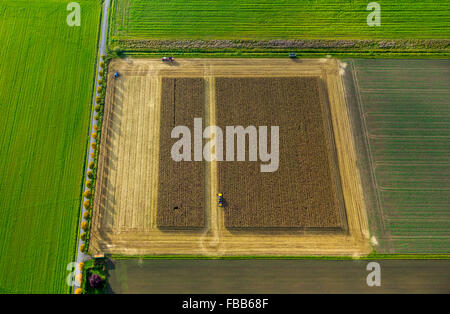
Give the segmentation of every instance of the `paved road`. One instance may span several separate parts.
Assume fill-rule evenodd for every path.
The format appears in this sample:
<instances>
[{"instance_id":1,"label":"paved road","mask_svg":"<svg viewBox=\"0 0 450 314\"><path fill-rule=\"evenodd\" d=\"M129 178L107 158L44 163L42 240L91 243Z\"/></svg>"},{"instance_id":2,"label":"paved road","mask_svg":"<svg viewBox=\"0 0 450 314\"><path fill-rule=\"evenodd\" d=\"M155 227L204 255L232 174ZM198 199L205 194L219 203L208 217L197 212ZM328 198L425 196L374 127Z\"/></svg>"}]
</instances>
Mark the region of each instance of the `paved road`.
<instances>
[{"instance_id":1,"label":"paved road","mask_svg":"<svg viewBox=\"0 0 450 314\"><path fill-rule=\"evenodd\" d=\"M101 77L99 76L99 72L101 68L99 64L101 60L101 56L106 53L106 47L108 24L108 15L110 4L110 0L105 0L103 5L103 9L100 38L98 54L96 80L95 86L94 97L99 96L99 93L97 93L98 81ZM80 238L78 244L77 255L76 259L77 265L81 262L83 262L92 258L80 251L80 247L83 242ZM94 161L90 154L94 152L90 145L96 141L91 137L90 138L88 157L86 161L86 171L88 170L88 166L89 162ZM95 100L92 103L92 111L91 115L92 117L90 134L94 133L94 126L97 125L97 121L94 119L95 113L94 109L95 105ZM82 216L85 211L86 211L82 205L80 221L80 236L83 231L81 228L81 223L86 220ZM80 283L76 281L73 290L73 292L80 287ZM80 271L77 266L76 275L80 274ZM88 199L83 196L83 202Z\"/></svg>"},{"instance_id":2,"label":"paved road","mask_svg":"<svg viewBox=\"0 0 450 314\"><path fill-rule=\"evenodd\" d=\"M287 294L294 293L450 293L450 260L378 260L381 270L381 287L368 287L366 280L370 272L365 269L370 261L360 260L350 261L302 260L140 260L116 260L109 264L108 279L110 293L139 293L230 294L237 293L250 294L283 293Z\"/></svg>"}]
</instances>

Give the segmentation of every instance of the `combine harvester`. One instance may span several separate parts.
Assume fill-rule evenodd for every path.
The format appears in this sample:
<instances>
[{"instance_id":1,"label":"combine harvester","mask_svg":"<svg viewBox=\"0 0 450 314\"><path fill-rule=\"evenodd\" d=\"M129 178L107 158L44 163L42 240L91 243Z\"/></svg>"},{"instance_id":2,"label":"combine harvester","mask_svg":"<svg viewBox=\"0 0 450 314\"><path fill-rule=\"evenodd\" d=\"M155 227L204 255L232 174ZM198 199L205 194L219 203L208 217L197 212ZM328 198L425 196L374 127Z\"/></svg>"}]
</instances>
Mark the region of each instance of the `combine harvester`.
<instances>
[{"instance_id":1,"label":"combine harvester","mask_svg":"<svg viewBox=\"0 0 450 314\"><path fill-rule=\"evenodd\" d=\"M223 207L224 200L223 198L223 194L221 193L219 193L217 194L218 198L218 205L219 207Z\"/></svg>"}]
</instances>

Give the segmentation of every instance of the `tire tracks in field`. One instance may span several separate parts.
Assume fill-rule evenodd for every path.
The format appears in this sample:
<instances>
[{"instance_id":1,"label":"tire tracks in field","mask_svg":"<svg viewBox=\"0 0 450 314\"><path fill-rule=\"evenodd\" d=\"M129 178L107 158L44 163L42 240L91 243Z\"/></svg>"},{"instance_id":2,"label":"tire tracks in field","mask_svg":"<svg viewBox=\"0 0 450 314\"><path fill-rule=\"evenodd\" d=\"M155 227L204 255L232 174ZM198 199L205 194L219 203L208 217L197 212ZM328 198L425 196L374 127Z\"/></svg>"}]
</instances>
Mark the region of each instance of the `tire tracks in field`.
<instances>
[{"instance_id":1,"label":"tire tracks in field","mask_svg":"<svg viewBox=\"0 0 450 314\"><path fill-rule=\"evenodd\" d=\"M220 213L216 200L216 195L218 192L218 184L217 161L213 160L210 162L206 162L205 191L205 198L206 210L209 214L207 217L207 222L208 226L203 234L202 233L200 244L202 249L206 255L215 255L223 253L220 249L220 221L219 217ZM209 126L216 126L216 111L215 88L215 79L211 72L211 67L205 67L205 74L204 78L205 82L205 116ZM216 147L216 138L214 138L214 147Z\"/></svg>"}]
</instances>

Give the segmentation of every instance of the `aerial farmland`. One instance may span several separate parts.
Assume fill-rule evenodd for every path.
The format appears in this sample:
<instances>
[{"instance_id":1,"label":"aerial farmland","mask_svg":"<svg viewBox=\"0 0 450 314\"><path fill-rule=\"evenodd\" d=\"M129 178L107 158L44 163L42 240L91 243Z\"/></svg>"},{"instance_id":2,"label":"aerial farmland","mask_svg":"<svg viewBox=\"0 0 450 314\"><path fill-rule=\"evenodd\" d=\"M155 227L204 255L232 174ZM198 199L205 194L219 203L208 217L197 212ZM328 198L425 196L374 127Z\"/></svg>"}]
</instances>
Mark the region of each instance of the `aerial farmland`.
<instances>
[{"instance_id":1,"label":"aerial farmland","mask_svg":"<svg viewBox=\"0 0 450 314\"><path fill-rule=\"evenodd\" d=\"M80 32L69 28L66 23L66 3L62 1L1 1L0 6L0 42L2 46L0 68L2 74L0 78L0 175L2 179L0 204L0 286L2 291L12 293L28 292L43 293L67 293L71 288L65 282L67 264L73 261L76 249L75 241L78 225L83 163L77 162L84 158L88 132L92 85L84 83L92 78L96 52L96 40L100 8L97 2L82 0L85 18Z\"/></svg>"},{"instance_id":2,"label":"aerial farmland","mask_svg":"<svg viewBox=\"0 0 450 314\"><path fill-rule=\"evenodd\" d=\"M284 0L280 1L258 0L213 0L187 1L179 0L170 1L158 0L114 0L113 17L115 23L111 28L112 37L134 40L176 40L217 39L263 40L278 39L367 39L381 38L394 39L414 38L437 39L448 39L449 13L446 2L440 1L400 1L391 0L383 2L383 23L393 26L389 30L365 27L366 15L361 15L360 11L365 11L369 2L360 0L352 1L327 0L309 1ZM411 16L407 16L406 11L413 12ZM423 22L418 25L417 20Z\"/></svg>"},{"instance_id":3,"label":"aerial farmland","mask_svg":"<svg viewBox=\"0 0 450 314\"><path fill-rule=\"evenodd\" d=\"M7 0L0 2L0 178L0 293L62 293L85 294L168 291L234 293L271 293L304 291L292 274L302 274L304 280L328 291L364 291L366 264L390 262L383 292L449 292L450 286L450 13L447 2L434 0L420 1L254 0L145 0L15 1ZM223 283L217 289L210 274L217 274ZM253 288L240 287L239 277L245 278ZM201 284L181 282L195 276ZM283 258L293 260L280 272ZM204 271L193 265L202 258ZM424 270L417 278L411 271ZM395 288L406 280L404 290Z\"/></svg>"},{"instance_id":4,"label":"aerial farmland","mask_svg":"<svg viewBox=\"0 0 450 314\"><path fill-rule=\"evenodd\" d=\"M204 204L205 200L203 190L205 179L205 166L203 162L179 163L169 158L172 145L170 135L173 128L178 125L193 127L194 118L203 116L205 95L203 78L162 78L161 94L160 143L158 182L158 198L157 225L161 228L202 228L205 224Z\"/></svg>"},{"instance_id":5,"label":"aerial farmland","mask_svg":"<svg viewBox=\"0 0 450 314\"><path fill-rule=\"evenodd\" d=\"M132 255L166 254L241 255L246 251L266 255L313 254L362 255L370 253L368 225L355 160L354 145L347 139L351 136L348 122L345 117L345 101L339 74L339 63L332 59L311 60L295 63L289 60L259 59L248 61L237 59L178 59L176 66L167 65L158 60L135 59L126 61L114 60L110 65L109 83L106 95L103 141L100 147L99 177L97 182L90 250L94 253L101 252ZM174 141L169 132L179 124L192 127L195 117L204 119L204 124L225 128L233 122L237 125L280 125L280 166L275 172L260 172L260 164L249 161L207 161L176 162L170 156ZM223 207L217 207L217 193L224 193L227 204ZM141 169L150 169L149 180L141 180ZM137 79L147 82L146 88L136 88ZM145 120L145 110L150 113L151 124ZM144 149L135 145L136 141L144 144ZM112 73L124 73L115 79ZM130 169L130 158L136 161ZM308 138L314 142L304 143ZM146 102L135 102L143 98Z\"/></svg>"},{"instance_id":6,"label":"aerial farmland","mask_svg":"<svg viewBox=\"0 0 450 314\"><path fill-rule=\"evenodd\" d=\"M337 170L334 140L326 106L321 104L319 80L317 77L272 77L268 78L216 78L217 121L219 126L224 128L228 125L279 125L281 142L279 149L281 160L276 173L258 173L259 164L249 161L236 163L228 162L218 164L219 190L227 195L228 206L225 212L225 225L231 229L268 228L313 228L345 229L346 221L339 176Z\"/></svg>"},{"instance_id":7,"label":"aerial farmland","mask_svg":"<svg viewBox=\"0 0 450 314\"><path fill-rule=\"evenodd\" d=\"M422 252L435 253L448 252L450 244L450 214L449 210L450 188L449 184L450 168L450 121L449 90L450 64L448 60L353 60L352 64L355 82L357 87L361 113L366 135L372 176L375 186L376 200L373 205L372 218L373 229L380 239L380 251L387 253L417 253Z\"/></svg>"}]
</instances>

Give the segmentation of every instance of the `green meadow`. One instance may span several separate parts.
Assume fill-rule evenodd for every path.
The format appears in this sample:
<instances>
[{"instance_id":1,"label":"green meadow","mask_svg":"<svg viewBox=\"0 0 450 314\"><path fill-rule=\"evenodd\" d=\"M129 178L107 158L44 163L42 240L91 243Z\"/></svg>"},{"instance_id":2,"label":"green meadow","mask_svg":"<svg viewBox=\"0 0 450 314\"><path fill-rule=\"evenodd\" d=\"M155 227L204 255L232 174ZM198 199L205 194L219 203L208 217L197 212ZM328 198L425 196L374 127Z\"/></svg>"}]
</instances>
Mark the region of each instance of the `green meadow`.
<instances>
[{"instance_id":1,"label":"green meadow","mask_svg":"<svg viewBox=\"0 0 450 314\"><path fill-rule=\"evenodd\" d=\"M370 156L370 164L373 170L378 204L375 210L369 212L369 218L372 223L372 231L378 238L379 245L376 249L377 253L420 254L448 254L450 250L450 119L449 92L450 60L373 60L353 59L353 63L360 96L363 121L367 130L367 139Z\"/></svg>"},{"instance_id":2,"label":"green meadow","mask_svg":"<svg viewBox=\"0 0 450 314\"><path fill-rule=\"evenodd\" d=\"M367 11L368 0L302 0L174 0L113 0L113 15L112 38L127 39L170 39L175 40L201 39L205 40L212 39L262 40L275 39L448 39L450 34L450 14L447 1L435 0L418 1L412 0L389 0L377 1L381 6L381 27L368 27L366 20L371 11Z\"/></svg>"},{"instance_id":3,"label":"green meadow","mask_svg":"<svg viewBox=\"0 0 450 314\"><path fill-rule=\"evenodd\" d=\"M98 28L101 7L99 1L77 0L81 7L81 27L69 27L66 22L68 1L56 0L1 0L0 5L0 225L0 292L5 293L65 293L71 291L65 282L69 273L66 269L68 263L74 261L75 255L84 162L89 132L90 111L93 86Z\"/></svg>"}]
</instances>

